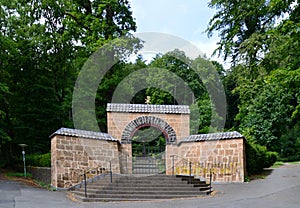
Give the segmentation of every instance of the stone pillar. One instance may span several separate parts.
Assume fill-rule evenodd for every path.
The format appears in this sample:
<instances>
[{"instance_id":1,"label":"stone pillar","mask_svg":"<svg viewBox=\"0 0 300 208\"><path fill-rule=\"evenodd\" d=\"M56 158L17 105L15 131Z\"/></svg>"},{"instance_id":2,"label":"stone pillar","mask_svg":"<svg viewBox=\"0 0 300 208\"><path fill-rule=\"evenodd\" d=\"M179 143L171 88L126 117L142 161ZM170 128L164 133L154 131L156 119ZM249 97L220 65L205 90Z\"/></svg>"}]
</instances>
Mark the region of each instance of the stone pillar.
<instances>
[{"instance_id":1,"label":"stone pillar","mask_svg":"<svg viewBox=\"0 0 300 208\"><path fill-rule=\"evenodd\" d=\"M173 171L173 158L172 158L174 155L174 165L176 165L175 163L177 158L176 158L178 155L178 146L175 144L170 143L172 144L167 144L166 147L166 154L165 158L166 162L166 175L172 175Z\"/></svg>"},{"instance_id":2,"label":"stone pillar","mask_svg":"<svg viewBox=\"0 0 300 208\"><path fill-rule=\"evenodd\" d=\"M120 154L119 152L120 158L120 173L123 174L132 174L132 144L128 142L129 143L123 143L120 148Z\"/></svg>"},{"instance_id":3,"label":"stone pillar","mask_svg":"<svg viewBox=\"0 0 300 208\"><path fill-rule=\"evenodd\" d=\"M58 163L57 153L56 148L57 150L57 137L53 137L55 138L52 138L51 143L51 184L53 187L57 187L58 186L57 183L57 161Z\"/></svg>"}]
</instances>

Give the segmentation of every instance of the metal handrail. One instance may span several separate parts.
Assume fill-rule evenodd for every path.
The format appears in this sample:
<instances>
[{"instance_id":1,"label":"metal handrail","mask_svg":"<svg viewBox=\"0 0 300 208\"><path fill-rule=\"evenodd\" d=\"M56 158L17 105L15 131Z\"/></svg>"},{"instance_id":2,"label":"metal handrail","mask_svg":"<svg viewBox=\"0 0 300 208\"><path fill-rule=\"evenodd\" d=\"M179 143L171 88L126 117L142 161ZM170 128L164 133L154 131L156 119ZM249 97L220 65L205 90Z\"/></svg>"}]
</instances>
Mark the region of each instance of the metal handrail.
<instances>
[{"instance_id":1,"label":"metal handrail","mask_svg":"<svg viewBox=\"0 0 300 208\"><path fill-rule=\"evenodd\" d=\"M189 160L185 158L181 157L177 155L172 155L169 157L172 157L172 175L176 174L175 173L175 169L174 171L175 167L175 165L174 161L175 157L180 158L182 160L186 161L189 165L189 183L192 184L192 164L194 163Z\"/></svg>"},{"instance_id":2,"label":"metal handrail","mask_svg":"<svg viewBox=\"0 0 300 208\"><path fill-rule=\"evenodd\" d=\"M83 171L83 173L78 176L83 176L84 178L84 184L85 198L87 198L87 173L91 172L92 171L98 170L99 168L103 168L105 170L107 169L102 167L104 166L99 166L97 167L88 169ZM109 162L110 172L109 170L110 176L110 183L112 183L112 168L111 161Z\"/></svg>"},{"instance_id":3,"label":"metal handrail","mask_svg":"<svg viewBox=\"0 0 300 208\"><path fill-rule=\"evenodd\" d=\"M88 173L99 169L99 168L103 168L103 170L105 170L107 169L102 167L104 166L100 166L96 167L88 169L83 170L83 173L79 175L82 176L83 176L83 175Z\"/></svg>"},{"instance_id":4,"label":"metal handrail","mask_svg":"<svg viewBox=\"0 0 300 208\"><path fill-rule=\"evenodd\" d=\"M188 159L181 157L177 155L173 155L169 156L172 158L172 175L176 174L175 173L175 161L174 163L175 157L179 158L179 160L180 160L187 163L189 167L189 182L191 185L192 181L192 164L196 164L199 162L193 162ZM209 171L210 174L209 175L210 192L208 193L211 193L212 187L212 176L214 173L213 168L210 168Z\"/></svg>"}]
</instances>

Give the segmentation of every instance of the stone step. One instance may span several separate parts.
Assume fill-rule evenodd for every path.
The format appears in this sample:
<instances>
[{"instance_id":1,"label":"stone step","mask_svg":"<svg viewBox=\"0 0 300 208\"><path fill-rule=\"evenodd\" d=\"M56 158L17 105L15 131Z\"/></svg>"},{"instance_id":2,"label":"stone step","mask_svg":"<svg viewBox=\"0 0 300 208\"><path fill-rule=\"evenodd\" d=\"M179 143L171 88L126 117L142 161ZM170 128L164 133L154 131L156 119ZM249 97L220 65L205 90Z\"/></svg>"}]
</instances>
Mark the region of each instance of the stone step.
<instances>
[{"instance_id":1,"label":"stone step","mask_svg":"<svg viewBox=\"0 0 300 208\"><path fill-rule=\"evenodd\" d=\"M130 188L139 187L149 188L156 187L167 187L171 188L178 187L194 187L194 185L192 184L184 184L186 183L178 184L162 184L152 183L154 184L146 183L137 183L139 184L131 183L125 183L121 182L123 183L114 183L113 186L116 187L132 187ZM87 187L92 188L98 188L101 186L93 185L88 184ZM107 188L109 186L108 184Z\"/></svg>"},{"instance_id":2,"label":"stone step","mask_svg":"<svg viewBox=\"0 0 300 208\"><path fill-rule=\"evenodd\" d=\"M90 194L86 195L89 197L85 198L84 195L85 197L84 193L77 193L76 196L78 196L84 201L101 201L107 199L116 198L126 200L130 199L133 200L144 200L149 199L147 200L158 199L165 199L184 198L195 197L199 196L203 196L207 194L208 193L200 192L199 193L191 194L179 195L181 194L167 194L161 193L151 194L110 194L112 193L106 194ZM88 200L90 199L95 199L93 200Z\"/></svg>"},{"instance_id":3,"label":"stone step","mask_svg":"<svg viewBox=\"0 0 300 208\"><path fill-rule=\"evenodd\" d=\"M160 183L167 184L173 181L173 183L177 182L181 184L185 184L188 182L178 178L169 178L171 179L165 178L153 178L143 177L139 177L137 178L124 178L118 179L120 178L114 178L112 179L113 183L157 183L162 184ZM110 183L110 181L109 180L104 182L105 181L97 180L99 181L95 181L91 184L99 184Z\"/></svg>"},{"instance_id":4,"label":"stone step","mask_svg":"<svg viewBox=\"0 0 300 208\"><path fill-rule=\"evenodd\" d=\"M132 175L128 175L124 176L113 177L113 184L106 178L105 182L100 180L92 183L87 183L87 193L89 197L85 198L85 191L83 187L75 189L71 193L78 199L82 201L106 201L147 200L164 199L181 198L202 196L210 193L210 187L204 182L198 179L194 179L190 180L195 184L189 184L185 177L180 177L161 175L148 175L144 177L135 177Z\"/></svg>"},{"instance_id":5,"label":"stone step","mask_svg":"<svg viewBox=\"0 0 300 208\"><path fill-rule=\"evenodd\" d=\"M145 198L141 198L137 200L138 199L124 198L108 198L110 197L106 198L86 198L83 196L74 195L74 198L80 201L85 202L116 202L123 201L121 202L128 201L149 201L149 199ZM151 199L151 201L160 200L162 199Z\"/></svg>"},{"instance_id":6,"label":"stone step","mask_svg":"<svg viewBox=\"0 0 300 208\"><path fill-rule=\"evenodd\" d=\"M185 181L189 183L191 182L193 184L206 184L206 182L204 181L202 181L198 178L194 178L194 176L184 175L177 175L176 178L179 178L183 181Z\"/></svg>"},{"instance_id":7,"label":"stone step","mask_svg":"<svg viewBox=\"0 0 300 208\"><path fill-rule=\"evenodd\" d=\"M163 199L171 199L188 198L196 198L203 197L206 195L201 195L197 196L163 196L163 198L151 198L150 200L148 196L144 196L144 199L142 196L138 198L116 198L118 197L113 198L108 196L104 198L86 198L83 196L75 196L76 199L83 202L116 202L123 201L121 202L132 201L159 201Z\"/></svg>"},{"instance_id":8,"label":"stone step","mask_svg":"<svg viewBox=\"0 0 300 208\"><path fill-rule=\"evenodd\" d=\"M141 191L145 190L145 187L128 187L112 186L110 187L104 186L100 187L87 187L88 190L92 192L99 191L113 190L128 191L134 190L137 191ZM209 187L201 187L185 186L182 186L178 187L151 187L151 190L156 191L166 191L170 190L177 191L192 191L190 190L196 191L209 189ZM76 190L83 191L85 191L83 187Z\"/></svg>"},{"instance_id":9,"label":"stone step","mask_svg":"<svg viewBox=\"0 0 300 208\"><path fill-rule=\"evenodd\" d=\"M121 184L125 183L125 184L129 183L133 184L131 183L139 184L137 183L150 184L170 184L172 182L174 184L186 184L189 182L178 179L172 180L159 180L141 179L136 179L138 180L130 179L126 179L120 180L116 179L116 180L113 179L112 183L117 183ZM100 182L95 181L95 182L89 184L110 184L110 182Z\"/></svg>"},{"instance_id":10,"label":"stone step","mask_svg":"<svg viewBox=\"0 0 300 208\"><path fill-rule=\"evenodd\" d=\"M170 189L170 190L127 190L87 190L87 192L89 196L102 195L104 194L105 195L109 194L114 195L141 195L139 194L146 195L157 195L161 194L168 195L198 195L202 193L198 190L192 190L194 189L181 191L176 190L176 191ZM84 194L84 190L76 190L78 191L73 191L73 193L80 195L80 194Z\"/></svg>"}]
</instances>

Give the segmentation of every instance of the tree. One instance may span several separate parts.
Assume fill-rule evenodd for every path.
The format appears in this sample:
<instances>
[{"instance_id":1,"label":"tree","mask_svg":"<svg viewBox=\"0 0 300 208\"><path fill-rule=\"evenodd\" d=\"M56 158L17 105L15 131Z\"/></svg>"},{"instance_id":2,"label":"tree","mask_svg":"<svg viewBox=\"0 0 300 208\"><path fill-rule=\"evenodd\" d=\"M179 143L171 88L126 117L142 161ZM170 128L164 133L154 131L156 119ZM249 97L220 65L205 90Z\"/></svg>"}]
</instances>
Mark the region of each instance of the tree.
<instances>
[{"instance_id":1,"label":"tree","mask_svg":"<svg viewBox=\"0 0 300 208\"><path fill-rule=\"evenodd\" d=\"M221 75L222 71L222 67L201 57L192 60L187 57L184 52L176 49L163 55L157 55L150 64L150 68L155 67L149 79L147 80L148 84L157 83L158 86L161 86L160 90L153 88L149 88L146 92L151 98L151 104L182 104L191 106L191 134L203 133L207 133L210 131L216 131L223 116L225 116L221 113L226 111L221 109L224 107L222 102L218 102L218 98L221 98L219 91L223 89L220 85L223 85L216 70L216 65L218 68Z\"/></svg>"},{"instance_id":2,"label":"tree","mask_svg":"<svg viewBox=\"0 0 300 208\"><path fill-rule=\"evenodd\" d=\"M71 104L73 88L77 75L86 59L98 48L115 38L128 35L130 31L135 30L136 26L131 14L129 2L125 0L87 1L46 1L42 0L32 1L6 1L2 0L0 10L0 22L1 32L0 36L1 58L0 68L1 94L0 100L1 124L1 141L5 138L10 138L12 141L2 148L12 156L17 143L28 143L28 152L48 152L50 143L48 136L62 126L67 127L72 127ZM127 49L131 43L127 43Z\"/></svg>"},{"instance_id":3,"label":"tree","mask_svg":"<svg viewBox=\"0 0 300 208\"><path fill-rule=\"evenodd\" d=\"M230 57L234 66L238 63L244 63L250 65L255 65L257 61L263 58L264 53L268 50L269 38L268 31L274 27L280 20L281 15L292 12L293 10L292 5L297 2L294 0L286 0L282 1L274 0L267 1L267 0L258 1L254 0L244 0L240 1L230 0L213 0L209 2L209 7L217 9L217 12L210 21L207 30L208 35L211 36L214 31L218 31L220 38L216 52L223 53L225 60Z\"/></svg>"},{"instance_id":4,"label":"tree","mask_svg":"<svg viewBox=\"0 0 300 208\"><path fill-rule=\"evenodd\" d=\"M7 115L8 111L7 106L7 100L6 96L10 93L9 90L9 89L5 84L0 82L0 154L4 160L4 157L6 160L7 156L2 155L2 152L4 152L3 146L5 147L6 144L11 141L11 137L9 135L9 124L8 119L9 121L9 115ZM5 164L1 164L5 161L1 161L3 162L0 162L0 167ZM2 77L1 75L0 78Z\"/></svg>"},{"instance_id":5,"label":"tree","mask_svg":"<svg viewBox=\"0 0 300 208\"><path fill-rule=\"evenodd\" d=\"M219 54L224 53L226 59L231 57L233 65L231 69L227 71L224 80L229 106L232 111L229 112L229 127L241 131L251 143L255 143L263 145L269 149L279 152L283 158L291 154L291 149L296 150L298 145L295 130L298 129L299 122L299 80L299 48L300 32L299 17L300 9L299 2L294 0L279 1L275 0L265 1L255 1L211 0L210 6L217 9L217 13L211 20L207 31L209 36L216 30L220 36L219 46L216 50ZM292 153L296 155L300 155L296 152Z\"/></svg>"}]
</instances>

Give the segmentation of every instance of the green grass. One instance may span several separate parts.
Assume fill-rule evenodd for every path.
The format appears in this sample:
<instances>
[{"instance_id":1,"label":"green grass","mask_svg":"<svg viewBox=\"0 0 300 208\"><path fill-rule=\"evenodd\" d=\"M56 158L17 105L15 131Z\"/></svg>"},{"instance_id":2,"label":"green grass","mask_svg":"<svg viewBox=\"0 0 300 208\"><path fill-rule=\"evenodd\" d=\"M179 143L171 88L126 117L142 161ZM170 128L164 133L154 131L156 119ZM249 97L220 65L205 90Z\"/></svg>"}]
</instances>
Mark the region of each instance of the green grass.
<instances>
[{"instance_id":1,"label":"green grass","mask_svg":"<svg viewBox=\"0 0 300 208\"><path fill-rule=\"evenodd\" d=\"M299 164L300 162L300 161L296 161L292 162L287 162L290 164Z\"/></svg>"},{"instance_id":2,"label":"green grass","mask_svg":"<svg viewBox=\"0 0 300 208\"><path fill-rule=\"evenodd\" d=\"M11 172L4 174L8 177L24 177L24 173L14 172ZM26 177L28 178L32 178L32 174L30 173L26 173Z\"/></svg>"},{"instance_id":3,"label":"green grass","mask_svg":"<svg viewBox=\"0 0 300 208\"><path fill-rule=\"evenodd\" d=\"M294 164L299 164L300 162L300 161L286 162L280 161L278 161L274 163L272 167L271 165L271 168L277 168L283 165L285 164L283 163Z\"/></svg>"},{"instance_id":4,"label":"green grass","mask_svg":"<svg viewBox=\"0 0 300 208\"><path fill-rule=\"evenodd\" d=\"M25 180L27 179L29 180L27 181L32 181L42 188L48 189L49 190L54 191L56 190L52 188L50 184L46 184L43 182L36 180L35 181L32 177L32 174L30 173L26 173L26 178L24 177L24 173L16 172L7 172L9 173L5 173L5 176L9 178L15 177L17 178L21 178L25 179Z\"/></svg>"},{"instance_id":5,"label":"green grass","mask_svg":"<svg viewBox=\"0 0 300 208\"><path fill-rule=\"evenodd\" d=\"M38 186L42 186L40 187L47 189L51 191L56 191L56 189L52 188L50 184L47 184L43 182L37 180L33 180L38 184L40 185Z\"/></svg>"},{"instance_id":6,"label":"green grass","mask_svg":"<svg viewBox=\"0 0 300 208\"><path fill-rule=\"evenodd\" d=\"M274 163L271 167L272 168L277 168L283 165L285 163L281 161L278 161Z\"/></svg>"}]
</instances>

